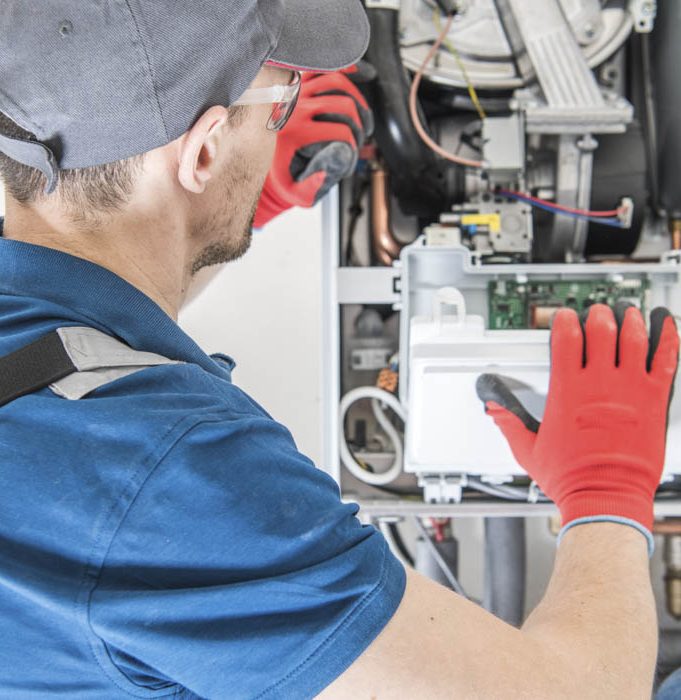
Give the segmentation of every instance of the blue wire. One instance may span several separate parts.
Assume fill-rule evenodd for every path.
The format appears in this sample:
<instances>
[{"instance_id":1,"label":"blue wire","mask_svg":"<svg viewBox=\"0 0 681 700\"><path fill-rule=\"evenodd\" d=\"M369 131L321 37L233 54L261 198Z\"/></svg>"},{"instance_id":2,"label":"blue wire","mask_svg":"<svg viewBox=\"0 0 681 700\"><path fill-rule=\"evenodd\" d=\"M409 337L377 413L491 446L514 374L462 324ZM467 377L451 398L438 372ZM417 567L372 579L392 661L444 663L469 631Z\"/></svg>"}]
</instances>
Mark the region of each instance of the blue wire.
<instances>
[{"instance_id":1,"label":"blue wire","mask_svg":"<svg viewBox=\"0 0 681 700\"><path fill-rule=\"evenodd\" d=\"M603 217L590 217L585 215L569 212L554 208L549 204L539 203L526 198L520 195L504 192L501 196L523 202L535 207L554 214L601 224L612 227L619 228L624 228L621 221L617 218Z\"/></svg>"}]
</instances>

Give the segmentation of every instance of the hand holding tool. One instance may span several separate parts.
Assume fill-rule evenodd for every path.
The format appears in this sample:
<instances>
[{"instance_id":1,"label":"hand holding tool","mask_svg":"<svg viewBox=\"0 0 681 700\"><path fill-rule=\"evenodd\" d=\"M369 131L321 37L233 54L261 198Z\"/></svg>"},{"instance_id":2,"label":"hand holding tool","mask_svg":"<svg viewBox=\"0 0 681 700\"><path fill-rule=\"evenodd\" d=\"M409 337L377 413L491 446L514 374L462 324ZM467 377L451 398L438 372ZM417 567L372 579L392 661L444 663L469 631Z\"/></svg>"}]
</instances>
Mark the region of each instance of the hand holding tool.
<instances>
[{"instance_id":1,"label":"hand holding tool","mask_svg":"<svg viewBox=\"0 0 681 700\"><path fill-rule=\"evenodd\" d=\"M363 96L350 79L341 73L325 73L305 74L298 103L289 123L279 132L274 161L263 190L254 222L255 227L263 226L276 216L294 206L311 207L342 179L352 173L356 166L360 149L373 131L373 116Z\"/></svg>"}]
</instances>

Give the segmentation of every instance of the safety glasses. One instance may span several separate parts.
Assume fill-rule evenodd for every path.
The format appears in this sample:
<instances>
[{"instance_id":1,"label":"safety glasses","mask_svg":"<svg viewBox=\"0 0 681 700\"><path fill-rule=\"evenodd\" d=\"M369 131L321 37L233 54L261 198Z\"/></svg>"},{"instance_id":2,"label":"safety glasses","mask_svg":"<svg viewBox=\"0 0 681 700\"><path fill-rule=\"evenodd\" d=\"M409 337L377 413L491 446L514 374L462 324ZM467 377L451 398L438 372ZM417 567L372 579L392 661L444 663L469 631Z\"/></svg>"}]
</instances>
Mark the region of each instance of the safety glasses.
<instances>
[{"instance_id":1,"label":"safety glasses","mask_svg":"<svg viewBox=\"0 0 681 700\"><path fill-rule=\"evenodd\" d=\"M300 92L301 84L301 73L295 70L292 80L288 85L278 85L270 87L256 88L248 88L233 105L241 105L272 104L273 108L266 127L272 131L280 131L286 124L290 118L296 106Z\"/></svg>"}]
</instances>

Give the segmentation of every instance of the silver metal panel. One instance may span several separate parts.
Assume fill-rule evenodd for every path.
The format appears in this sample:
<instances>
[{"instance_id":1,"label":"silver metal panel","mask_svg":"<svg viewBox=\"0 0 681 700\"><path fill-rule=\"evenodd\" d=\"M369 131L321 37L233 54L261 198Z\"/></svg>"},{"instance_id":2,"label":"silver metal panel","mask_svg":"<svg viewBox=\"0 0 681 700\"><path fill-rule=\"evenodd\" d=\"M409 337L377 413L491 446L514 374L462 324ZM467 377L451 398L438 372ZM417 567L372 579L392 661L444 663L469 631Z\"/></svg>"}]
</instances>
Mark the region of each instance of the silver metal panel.
<instances>
[{"instance_id":1,"label":"silver metal panel","mask_svg":"<svg viewBox=\"0 0 681 700\"><path fill-rule=\"evenodd\" d=\"M321 391L322 425L322 445L323 465L318 465L329 473L336 481L340 483L340 467L338 425L338 409L340 402L340 350L341 346L340 327L340 310L338 296L338 281L336 275L339 264L340 230L339 223L339 189L335 186L322 201L322 291L322 350L320 383Z\"/></svg>"},{"instance_id":2,"label":"silver metal panel","mask_svg":"<svg viewBox=\"0 0 681 700\"><path fill-rule=\"evenodd\" d=\"M553 503L538 503L534 504L505 501L488 501L464 502L452 504L434 504L384 499L386 500L365 500L359 501L361 515L368 518L377 518L393 516L406 518L415 516L436 518L485 517L489 516L506 517L549 517L558 515L558 510ZM681 512L681 503L677 509Z\"/></svg>"},{"instance_id":3,"label":"silver metal panel","mask_svg":"<svg viewBox=\"0 0 681 700\"><path fill-rule=\"evenodd\" d=\"M365 0L365 5L367 9L381 9L394 10L398 11L400 8L400 0Z\"/></svg>"},{"instance_id":4,"label":"silver metal panel","mask_svg":"<svg viewBox=\"0 0 681 700\"><path fill-rule=\"evenodd\" d=\"M410 501L384 499L386 500L359 500L360 516L366 519L419 517L436 518L487 517L550 517L558 515L558 510L553 503L520 503L497 501L473 502L464 502L456 504L429 504ZM661 501L654 502L654 510L656 518L681 516L681 500L671 502ZM347 500L352 500L352 494L346 494Z\"/></svg>"},{"instance_id":5,"label":"silver metal panel","mask_svg":"<svg viewBox=\"0 0 681 700\"><path fill-rule=\"evenodd\" d=\"M389 267L371 267L367 268L350 267L337 269L338 284L337 289L339 304L397 304L401 300L396 281L400 275L397 269Z\"/></svg>"}]
</instances>

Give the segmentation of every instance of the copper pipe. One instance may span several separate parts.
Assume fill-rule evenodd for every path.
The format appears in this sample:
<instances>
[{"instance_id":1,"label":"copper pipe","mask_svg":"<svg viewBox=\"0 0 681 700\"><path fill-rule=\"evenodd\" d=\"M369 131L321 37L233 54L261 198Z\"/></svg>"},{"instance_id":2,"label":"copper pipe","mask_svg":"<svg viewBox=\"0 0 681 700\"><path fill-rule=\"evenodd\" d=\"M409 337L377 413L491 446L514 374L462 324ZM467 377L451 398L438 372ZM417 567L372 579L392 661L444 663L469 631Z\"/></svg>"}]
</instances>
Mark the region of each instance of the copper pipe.
<instances>
[{"instance_id":1,"label":"copper pipe","mask_svg":"<svg viewBox=\"0 0 681 700\"><path fill-rule=\"evenodd\" d=\"M387 182L387 172L383 169L379 167L372 170L371 179L371 219L373 250L381 265L390 266L399 257L403 244L396 240L390 225L390 217Z\"/></svg>"},{"instance_id":2,"label":"copper pipe","mask_svg":"<svg viewBox=\"0 0 681 700\"><path fill-rule=\"evenodd\" d=\"M672 250L681 250L681 219L678 218L674 218L669 221L669 227L671 235L672 241Z\"/></svg>"},{"instance_id":3,"label":"copper pipe","mask_svg":"<svg viewBox=\"0 0 681 700\"><path fill-rule=\"evenodd\" d=\"M656 521L653 526L653 534L670 535L681 535L681 519L677 518L668 518L668 519Z\"/></svg>"},{"instance_id":4,"label":"copper pipe","mask_svg":"<svg viewBox=\"0 0 681 700\"><path fill-rule=\"evenodd\" d=\"M665 583L666 603L668 613L677 620L681 620L681 536L677 534L665 536L664 543L663 558L665 565L665 575L664 579Z\"/></svg>"}]
</instances>

